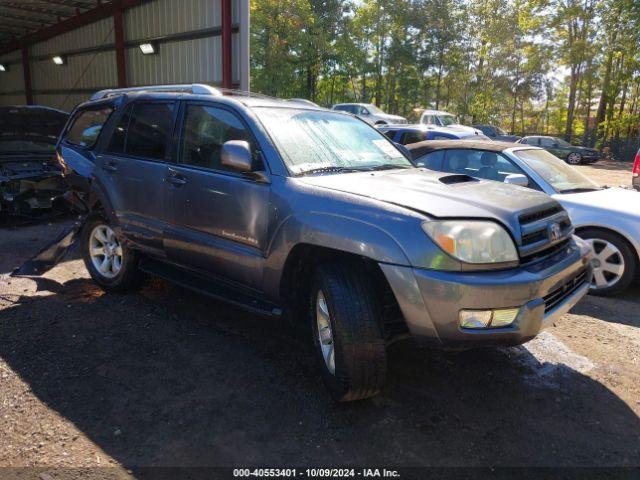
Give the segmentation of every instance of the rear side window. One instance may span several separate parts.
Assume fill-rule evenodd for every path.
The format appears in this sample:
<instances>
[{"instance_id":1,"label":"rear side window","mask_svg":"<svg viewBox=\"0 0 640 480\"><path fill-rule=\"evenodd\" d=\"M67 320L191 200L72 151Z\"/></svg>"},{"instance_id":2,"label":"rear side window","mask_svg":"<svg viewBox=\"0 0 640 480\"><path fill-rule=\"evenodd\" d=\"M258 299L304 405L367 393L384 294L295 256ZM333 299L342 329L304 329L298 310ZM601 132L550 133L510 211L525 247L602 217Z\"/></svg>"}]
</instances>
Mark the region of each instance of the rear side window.
<instances>
[{"instance_id":1,"label":"rear side window","mask_svg":"<svg viewBox=\"0 0 640 480\"><path fill-rule=\"evenodd\" d=\"M64 137L65 141L71 144L89 148L93 147L96 143L103 126L105 124L113 110L110 106L102 109L85 110L78 113L75 117L71 126Z\"/></svg>"},{"instance_id":2,"label":"rear side window","mask_svg":"<svg viewBox=\"0 0 640 480\"><path fill-rule=\"evenodd\" d=\"M121 153L129 156L160 160L165 158L167 143L169 138L172 134L175 103L135 103L128 106L114 130L107 150L112 153Z\"/></svg>"},{"instance_id":3,"label":"rear side window","mask_svg":"<svg viewBox=\"0 0 640 480\"><path fill-rule=\"evenodd\" d=\"M403 135L401 143L405 145L421 142L421 141L425 140L425 133L423 132L408 132Z\"/></svg>"}]
</instances>

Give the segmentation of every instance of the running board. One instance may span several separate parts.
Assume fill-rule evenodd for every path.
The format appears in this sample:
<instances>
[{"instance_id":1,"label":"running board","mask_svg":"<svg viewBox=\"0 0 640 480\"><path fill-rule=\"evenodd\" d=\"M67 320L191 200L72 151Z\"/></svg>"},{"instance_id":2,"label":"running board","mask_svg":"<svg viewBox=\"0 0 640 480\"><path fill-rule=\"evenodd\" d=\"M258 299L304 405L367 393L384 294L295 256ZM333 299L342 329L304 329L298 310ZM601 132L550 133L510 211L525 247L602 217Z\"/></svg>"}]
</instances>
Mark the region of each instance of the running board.
<instances>
[{"instance_id":1,"label":"running board","mask_svg":"<svg viewBox=\"0 0 640 480\"><path fill-rule=\"evenodd\" d=\"M166 263L150 259L142 259L139 268L145 273L165 279L182 287L221 301L234 305L253 313L266 316L280 316L283 312L278 306L256 296L238 289L231 286Z\"/></svg>"}]
</instances>

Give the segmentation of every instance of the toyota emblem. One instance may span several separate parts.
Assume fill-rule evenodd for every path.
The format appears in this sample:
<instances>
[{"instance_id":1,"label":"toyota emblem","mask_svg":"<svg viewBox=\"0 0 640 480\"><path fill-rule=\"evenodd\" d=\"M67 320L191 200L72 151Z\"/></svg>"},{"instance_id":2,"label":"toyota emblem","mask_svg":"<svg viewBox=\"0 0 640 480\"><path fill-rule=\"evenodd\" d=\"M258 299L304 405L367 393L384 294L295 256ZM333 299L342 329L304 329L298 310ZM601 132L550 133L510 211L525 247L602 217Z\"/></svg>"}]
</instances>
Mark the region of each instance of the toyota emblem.
<instances>
[{"instance_id":1,"label":"toyota emblem","mask_svg":"<svg viewBox=\"0 0 640 480\"><path fill-rule=\"evenodd\" d=\"M553 223L549 225L548 230L548 234L549 240L553 242L558 240L561 236L561 228L559 224L557 223Z\"/></svg>"}]
</instances>

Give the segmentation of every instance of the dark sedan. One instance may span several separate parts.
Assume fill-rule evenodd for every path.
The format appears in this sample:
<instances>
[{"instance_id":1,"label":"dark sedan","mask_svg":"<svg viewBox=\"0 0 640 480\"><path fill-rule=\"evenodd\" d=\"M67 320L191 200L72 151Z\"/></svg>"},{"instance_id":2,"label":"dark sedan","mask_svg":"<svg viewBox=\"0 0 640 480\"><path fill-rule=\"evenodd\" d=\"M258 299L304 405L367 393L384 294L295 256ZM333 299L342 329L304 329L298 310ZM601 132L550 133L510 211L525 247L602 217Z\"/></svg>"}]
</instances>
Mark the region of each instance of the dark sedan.
<instances>
[{"instance_id":1,"label":"dark sedan","mask_svg":"<svg viewBox=\"0 0 640 480\"><path fill-rule=\"evenodd\" d=\"M561 138L549 136L527 136L516 142L542 148L572 165L576 165L586 163L593 163L601 158L601 153L596 149L572 145Z\"/></svg>"}]
</instances>

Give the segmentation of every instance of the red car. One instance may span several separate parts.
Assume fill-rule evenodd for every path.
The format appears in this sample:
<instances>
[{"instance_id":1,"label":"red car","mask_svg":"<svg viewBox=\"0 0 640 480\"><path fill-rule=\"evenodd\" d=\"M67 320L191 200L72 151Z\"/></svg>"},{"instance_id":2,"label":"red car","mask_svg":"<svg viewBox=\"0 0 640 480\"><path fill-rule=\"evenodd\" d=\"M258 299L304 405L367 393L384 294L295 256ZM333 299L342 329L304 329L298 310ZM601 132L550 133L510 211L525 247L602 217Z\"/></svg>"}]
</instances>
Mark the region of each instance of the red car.
<instances>
[{"instance_id":1,"label":"red car","mask_svg":"<svg viewBox=\"0 0 640 480\"><path fill-rule=\"evenodd\" d=\"M635 157L632 173L632 184L635 189L639 191L640 191L640 149L639 149Z\"/></svg>"}]
</instances>

